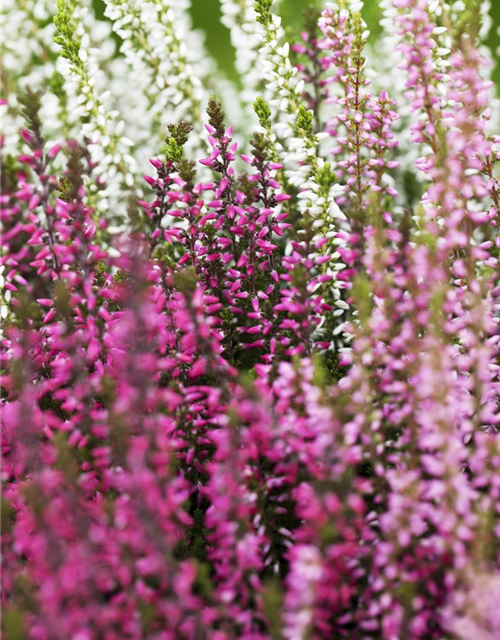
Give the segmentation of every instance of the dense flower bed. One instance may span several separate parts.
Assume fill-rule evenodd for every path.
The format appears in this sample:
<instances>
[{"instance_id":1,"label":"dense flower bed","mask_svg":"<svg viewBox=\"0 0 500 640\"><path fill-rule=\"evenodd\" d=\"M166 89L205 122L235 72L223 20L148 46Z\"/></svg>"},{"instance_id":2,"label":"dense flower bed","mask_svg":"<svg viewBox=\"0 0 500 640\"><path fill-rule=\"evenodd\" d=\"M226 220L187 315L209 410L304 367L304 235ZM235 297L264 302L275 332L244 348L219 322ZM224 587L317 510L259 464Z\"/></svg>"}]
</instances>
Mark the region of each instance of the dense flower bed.
<instances>
[{"instance_id":1,"label":"dense flower bed","mask_svg":"<svg viewBox=\"0 0 500 640\"><path fill-rule=\"evenodd\" d=\"M481 45L488 28L487 3L419 0L384 0L384 33L378 45L368 45L361 1L345 0L306 12L301 40L289 45L273 0L222 0L223 22L230 30L245 85L238 93L221 77L191 26L185 0L105 0L107 21L98 21L86 0L16 2L3 48L6 69L2 147L2 446L3 627L5 640L498 640L500 636L500 279L498 105L489 77L490 53Z\"/></svg>"}]
</instances>

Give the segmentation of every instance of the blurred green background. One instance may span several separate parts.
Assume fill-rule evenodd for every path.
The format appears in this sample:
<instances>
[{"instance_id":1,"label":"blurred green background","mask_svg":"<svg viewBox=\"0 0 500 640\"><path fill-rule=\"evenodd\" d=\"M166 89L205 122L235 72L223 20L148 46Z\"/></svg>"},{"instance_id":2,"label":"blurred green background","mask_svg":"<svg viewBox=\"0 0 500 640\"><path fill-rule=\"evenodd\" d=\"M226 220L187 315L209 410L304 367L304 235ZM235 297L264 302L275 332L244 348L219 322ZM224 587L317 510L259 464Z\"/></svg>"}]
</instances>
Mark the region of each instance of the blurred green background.
<instances>
[{"instance_id":1,"label":"blurred green background","mask_svg":"<svg viewBox=\"0 0 500 640\"><path fill-rule=\"evenodd\" d=\"M206 35L206 42L208 50L217 61L220 67L230 79L237 80L237 76L234 66L234 52L230 42L229 32L220 22L221 14L219 0L192 0L192 11L194 26L203 30ZM280 4L280 10L285 28L289 29L292 33L296 33L300 30L303 10L312 4L317 4L319 0L283 0ZM491 48L496 65L494 72L494 78L500 95L500 61L496 52L500 44L500 36L497 31L500 26L500 0L492 0L491 15L494 24L487 43ZM381 15L377 0L365 0L363 14L371 33L370 38L377 38L380 33L379 22ZM103 19L104 0L94 0L97 14Z\"/></svg>"}]
</instances>

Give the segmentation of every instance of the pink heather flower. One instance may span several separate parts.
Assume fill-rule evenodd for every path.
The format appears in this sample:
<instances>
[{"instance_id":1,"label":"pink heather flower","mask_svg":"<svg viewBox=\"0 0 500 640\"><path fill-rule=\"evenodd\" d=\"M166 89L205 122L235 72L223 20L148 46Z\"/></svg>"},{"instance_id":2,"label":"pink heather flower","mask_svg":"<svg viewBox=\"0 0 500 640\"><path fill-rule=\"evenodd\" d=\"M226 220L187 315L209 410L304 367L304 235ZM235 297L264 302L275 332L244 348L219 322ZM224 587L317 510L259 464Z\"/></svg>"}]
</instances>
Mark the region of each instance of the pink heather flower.
<instances>
[{"instance_id":1,"label":"pink heather flower","mask_svg":"<svg viewBox=\"0 0 500 640\"><path fill-rule=\"evenodd\" d=\"M169 127L164 156L155 157L124 222L103 177L136 154L97 162L83 143L46 141L40 99L28 91L17 159L2 151L0 276L2 280L1 398L3 599L6 633L41 640L263 640L402 639L407 640L498 639L500 624L496 603L500 595L500 323L498 137L489 133L490 83L481 76L487 63L474 35L442 38L442 23L456 26L445 2L435 13L429 0L392 0L406 90L398 106L387 88L371 94L363 63L364 27L354 2L343 8L328 5L316 23L310 19L288 67L289 46L281 41L272 55L287 60L285 71L297 84L287 117L301 106L313 112L311 139L325 139L311 157L319 182L314 185L291 182L280 158L296 144L280 135L285 97L272 101L269 115L260 102L261 131L244 148L245 173L236 158L238 146L218 102L209 100L207 129L208 157L190 159L190 126L179 122ZM399 167L394 123L411 109L416 113L411 134L422 191L410 197ZM346 188L335 202L343 216L335 230L301 206L303 196L334 177ZM278 17L257 6L260 26L271 36ZM306 167L296 160L296 174Z\"/></svg>"}]
</instances>

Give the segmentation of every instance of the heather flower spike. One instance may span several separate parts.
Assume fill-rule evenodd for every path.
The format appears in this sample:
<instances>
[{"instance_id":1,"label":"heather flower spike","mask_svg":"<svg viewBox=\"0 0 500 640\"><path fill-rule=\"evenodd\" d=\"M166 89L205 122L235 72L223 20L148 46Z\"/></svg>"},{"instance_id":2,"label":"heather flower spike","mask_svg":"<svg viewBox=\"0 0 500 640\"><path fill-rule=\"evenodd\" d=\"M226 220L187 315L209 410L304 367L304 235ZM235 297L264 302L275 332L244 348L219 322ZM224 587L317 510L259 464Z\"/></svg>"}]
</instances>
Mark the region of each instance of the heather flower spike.
<instances>
[{"instance_id":1,"label":"heather flower spike","mask_svg":"<svg viewBox=\"0 0 500 640\"><path fill-rule=\"evenodd\" d=\"M238 86L224 77L194 26L188 0L105 0L104 16L83 0L31 3L4 1L10 22L2 45L5 70L1 136L0 257L3 618L4 637L41 640L497 640L500 636L500 427L499 108L488 41L490 3L382 0L379 40L369 35L362 1L321 2L305 12L299 32L284 27L283 0L221 0L221 18L235 49Z\"/></svg>"}]
</instances>

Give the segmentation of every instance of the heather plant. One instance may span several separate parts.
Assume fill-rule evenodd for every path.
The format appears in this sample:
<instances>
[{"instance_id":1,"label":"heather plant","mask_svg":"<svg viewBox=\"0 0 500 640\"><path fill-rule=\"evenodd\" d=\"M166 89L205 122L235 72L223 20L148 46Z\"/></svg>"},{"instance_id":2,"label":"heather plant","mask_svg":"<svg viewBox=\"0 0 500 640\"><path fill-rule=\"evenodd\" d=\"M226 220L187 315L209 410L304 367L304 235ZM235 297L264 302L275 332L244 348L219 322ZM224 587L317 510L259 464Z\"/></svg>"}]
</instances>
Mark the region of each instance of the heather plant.
<instances>
[{"instance_id":1,"label":"heather plant","mask_svg":"<svg viewBox=\"0 0 500 640\"><path fill-rule=\"evenodd\" d=\"M282 24L278 1L222 0L222 18L235 48L241 87L237 91L210 59L184 0L106 0L102 19L88 0L6 4L13 26L4 33L1 157L1 333L3 634L7 640L496 640L500 635L497 601L500 594L500 143L498 99L491 78L492 56L486 45L489 3L476 1L382 0L381 39L371 42L360 0L318 3L304 14L302 31L294 37Z\"/></svg>"}]
</instances>

